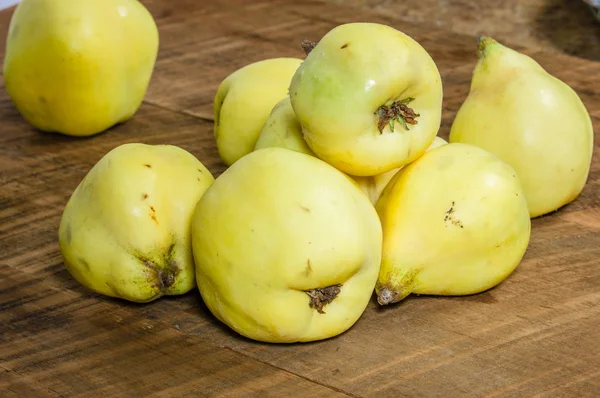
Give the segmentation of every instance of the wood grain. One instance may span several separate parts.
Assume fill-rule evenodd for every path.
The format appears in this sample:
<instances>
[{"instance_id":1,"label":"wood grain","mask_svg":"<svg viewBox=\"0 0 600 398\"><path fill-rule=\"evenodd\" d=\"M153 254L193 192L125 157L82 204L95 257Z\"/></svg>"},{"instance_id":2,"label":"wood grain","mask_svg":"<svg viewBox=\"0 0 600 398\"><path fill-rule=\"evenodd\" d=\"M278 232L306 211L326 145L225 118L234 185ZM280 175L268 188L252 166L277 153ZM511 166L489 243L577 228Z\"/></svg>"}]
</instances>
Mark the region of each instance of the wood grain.
<instances>
[{"instance_id":1,"label":"wood grain","mask_svg":"<svg viewBox=\"0 0 600 398\"><path fill-rule=\"evenodd\" d=\"M143 396L160 393L169 396L189 396L206 395L235 396L264 395L265 391L272 391L268 395L279 396L303 390L312 395L339 393L248 357L218 346L200 337L187 335L162 323L138 316L124 309L86 294L70 291L32 275L4 266L0 266L1 280L0 285L2 352L1 361L4 372L9 374L8 383L2 389L31 393L43 393L52 396ZM14 382L15 376L19 377L18 383Z\"/></svg>"},{"instance_id":2,"label":"wood grain","mask_svg":"<svg viewBox=\"0 0 600 398\"><path fill-rule=\"evenodd\" d=\"M444 80L444 106L441 136L446 137L453 117L468 92L472 69L475 63L475 38L404 21L394 17L309 0L298 5L286 0L249 2L229 0L206 4L191 0L170 1L145 1L157 21L161 35L160 54L146 101L134 118L95 137L80 139L37 132L22 120L5 93L0 76L0 365L5 370L0 377L0 389L10 396L315 396L326 393L356 396L501 396L594 397L600 395L600 160L600 144L596 138L591 174L581 197L558 212L533 220L532 239L524 260L510 278L491 291L468 297L413 297L388 308L379 308L373 300L356 326L337 338L309 344L271 345L254 342L236 335L215 319L205 307L197 291L143 306L93 294L77 284L65 269L58 249L57 229L63 207L75 187L91 167L109 150L125 142L168 143L178 145L198 157L217 176L224 170L212 138L212 101L217 86L225 76L249 62L276 56L303 56L298 43L305 38L316 40L337 24L360 19L386 23L410 34L422 43L437 63ZM514 45L532 56L551 72L574 87L591 113L595 127L600 126L600 64Z\"/></svg>"}]
</instances>

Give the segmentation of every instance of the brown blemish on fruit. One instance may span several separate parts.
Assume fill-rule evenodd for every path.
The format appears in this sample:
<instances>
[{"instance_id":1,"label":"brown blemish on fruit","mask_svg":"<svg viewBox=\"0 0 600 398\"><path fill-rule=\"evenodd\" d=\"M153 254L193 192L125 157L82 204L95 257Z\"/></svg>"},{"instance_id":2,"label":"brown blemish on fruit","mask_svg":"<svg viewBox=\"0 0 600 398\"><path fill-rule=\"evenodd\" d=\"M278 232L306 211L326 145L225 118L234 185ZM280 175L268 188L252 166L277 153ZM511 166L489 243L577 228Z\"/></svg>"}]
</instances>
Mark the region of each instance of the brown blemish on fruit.
<instances>
[{"instance_id":1,"label":"brown blemish on fruit","mask_svg":"<svg viewBox=\"0 0 600 398\"><path fill-rule=\"evenodd\" d=\"M146 168L151 168L153 167L149 164L145 164L142 166L148 167Z\"/></svg>"},{"instance_id":2,"label":"brown blemish on fruit","mask_svg":"<svg viewBox=\"0 0 600 398\"><path fill-rule=\"evenodd\" d=\"M455 202L453 201L452 200L451 205L445 214L444 219L445 222L449 222L452 224L461 228L465 228L461 221L455 218Z\"/></svg>"},{"instance_id":3,"label":"brown blemish on fruit","mask_svg":"<svg viewBox=\"0 0 600 398\"><path fill-rule=\"evenodd\" d=\"M197 170L201 173L203 173L203 171L202 170L198 168Z\"/></svg>"},{"instance_id":4,"label":"brown blemish on fruit","mask_svg":"<svg viewBox=\"0 0 600 398\"><path fill-rule=\"evenodd\" d=\"M147 193L143 193L142 195L142 199L144 200L148 198L148 194Z\"/></svg>"},{"instance_id":5,"label":"brown blemish on fruit","mask_svg":"<svg viewBox=\"0 0 600 398\"><path fill-rule=\"evenodd\" d=\"M158 224L158 220L157 220L155 208L152 206L150 206L150 216L154 222Z\"/></svg>"},{"instance_id":6,"label":"brown blemish on fruit","mask_svg":"<svg viewBox=\"0 0 600 398\"><path fill-rule=\"evenodd\" d=\"M307 56L315 47L316 47L317 43L309 40L303 40L301 44L302 48L304 51Z\"/></svg>"},{"instance_id":7,"label":"brown blemish on fruit","mask_svg":"<svg viewBox=\"0 0 600 398\"><path fill-rule=\"evenodd\" d=\"M348 47L349 43L346 43L340 47L340 49L344 49Z\"/></svg>"},{"instance_id":8,"label":"brown blemish on fruit","mask_svg":"<svg viewBox=\"0 0 600 398\"><path fill-rule=\"evenodd\" d=\"M310 208L306 207L301 205L300 208L306 212L309 213L311 212Z\"/></svg>"},{"instance_id":9,"label":"brown blemish on fruit","mask_svg":"<svg viewBox=\"0 0 600 398\"><path fill-rule=\"evenodd\" d=\"M311 308L316 309L319 314L324 314L323 307L333 301L337 297L341 290L342 284L335 284L327 287L314 289L305 291L305 293L310 297L309 306Z\"/></svg>"},{"instance_id":10,"label":"brown blemish on fruit","mask_svg":"<svg viewBox=\"0 0 600 398\"><path fill-rule=\"evenodd\" d=\"M307 259L307 263L304 274L307 278L312 272L312 268L310 259Z\"/></svg>"}]
</instances>

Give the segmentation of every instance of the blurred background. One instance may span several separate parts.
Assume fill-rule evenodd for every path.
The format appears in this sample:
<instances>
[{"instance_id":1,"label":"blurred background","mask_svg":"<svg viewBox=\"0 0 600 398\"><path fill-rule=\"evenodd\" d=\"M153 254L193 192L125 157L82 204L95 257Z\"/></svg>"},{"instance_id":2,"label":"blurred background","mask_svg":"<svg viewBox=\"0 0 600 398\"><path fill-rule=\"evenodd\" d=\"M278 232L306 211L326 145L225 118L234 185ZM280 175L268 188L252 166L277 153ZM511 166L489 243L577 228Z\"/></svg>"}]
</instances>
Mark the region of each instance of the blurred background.
<instances>
[{"instance_id":1,"label":"blurred background","mask_svg":"<svg viewBox=\"0 0 600 398\"><path fill-rule=\"evenodd\" d=\"M548 50L561 52L593 60L600 60L600 21L595 18L593 4L600 8L600 0L515 0L493 1L461 0L325 0L331 3L371 9L407 21L429 24L456 32L475 36L484 35L492 36L497 40L535 48L544 48Z\"/></svg>"},{"instance_id":2,"label":"blurred background","mask_svg":"<svg viewBox=\"0 0 600 398\"><path fill-rule=\"evenodd\" d=\"M600 0L507 0L503 1L451 0L322 0L342 7L347 6L367 9L392 16L406 21L430 25L473 36L488 35L498 40L535 48L543 48L549 51L557 51L596 61L600 60L600 20L596 19L594 10L600 10ZM0 30L7 29L9 11L0 12ZM0 9L12 7L19 0L0 0Z\"/></svg>"}]
</instances>

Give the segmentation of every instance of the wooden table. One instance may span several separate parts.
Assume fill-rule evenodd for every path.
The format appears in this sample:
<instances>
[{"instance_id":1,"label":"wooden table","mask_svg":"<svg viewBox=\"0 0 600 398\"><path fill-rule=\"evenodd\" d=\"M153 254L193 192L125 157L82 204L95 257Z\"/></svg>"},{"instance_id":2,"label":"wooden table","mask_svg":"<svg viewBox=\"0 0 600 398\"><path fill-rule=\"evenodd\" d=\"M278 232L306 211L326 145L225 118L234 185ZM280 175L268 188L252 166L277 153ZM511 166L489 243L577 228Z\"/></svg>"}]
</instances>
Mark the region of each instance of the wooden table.
<instances>
[{"instance_id":1,"label":"wooden table","mask_svg":"<svg viewBox=\"0 0 600 398\"><path fill-rule=\"evenodd\" d=\"M0 393L3 397L70 396L96 397L181 396L349 396L432 397L499 396L600 397L600 146L597 139L589 182L579 199L554 214L534 220L531 244L517 272L496 288L478 295L459 298L411 297L396 305L380 309L373 299L358 323L344 335L311 344L271 345L247 340L229 331L208 312L196 290L178 298L164 298L145 306L103 297L78 286L65 269L57 245L57 229L61 212L71 192L87 172L107 151L125 142L173 143L193 153L216 175L223 171L212 137L212 101L217 85L229 73L250 62L277 56L302 56L301 39L317 39L337 24L364 19L389 24L413 36L432 54L443 76L445 95L441 136L446 138L455 113L467 94L475 56L475 38L402 22L394 18L316 2L222 0L216 6L193 0L145 1L160 26L161 50L146 101L132 120L95 137L79 139L37 132L21 119L2 87L0 91L0 362ZM578 92L591 113L595 127L600 126L600 65L586 60L522 49ZM4 36L10 11L0 13L1 32Z\"/></svg>"}]
</instances>

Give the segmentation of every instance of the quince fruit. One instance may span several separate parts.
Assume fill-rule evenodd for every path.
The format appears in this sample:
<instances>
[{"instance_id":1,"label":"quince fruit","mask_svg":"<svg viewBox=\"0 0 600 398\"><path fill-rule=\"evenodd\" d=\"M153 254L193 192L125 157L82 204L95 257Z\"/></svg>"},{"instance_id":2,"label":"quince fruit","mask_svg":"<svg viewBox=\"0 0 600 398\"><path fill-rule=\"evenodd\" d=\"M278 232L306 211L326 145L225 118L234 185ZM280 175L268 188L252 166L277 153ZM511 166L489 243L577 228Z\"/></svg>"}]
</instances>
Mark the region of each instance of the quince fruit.
<instances>
[{"instance_id":1,"label":"quince fruit","mask_svg":"<svg viewBox=\"0 0 600 398\"><path fill-rule=\"evenodd\" d=\"M199 199L214 180L210 172L190 153L176 146L133 143L122 145L110 151L96 163L72 194L63 212L59 229L59 242L65 265L74 278L82 285L98 293L135 302L150 302L164 295L179 295L187 292L196 286L190 235L192 214Z\"/></svg>"},{"instance_id":2,"label":"quince fruit","mask_svg":"<svg viewBox=\"0 0 600 398\"><path fill-rule=\"evenodd\" d=\"M522 181L531 217L536 217L554 211L576 199L585 185L590 171L593 148L593 129L590 115L576 92L565 83L547 72L532 58L509 48L488 37L480 38L478 49L479 60L474 70L469 95L460 108L451 127L450 142L472 144L487 150L512 166Z\"/></svg>"},{"instance_id":3,"label":"quince fruit","mask_svg":"<svg viewBox=\"0 0 600 398\"><path fill-rule=\"evenodd\" d=\"M442 81L435 63L425 49L411 37L391 27L381 24L360 22L340 25L331 30L314 46L293 76L289 90L292 107L300 122L306 142L319 158L352 176L373 176L405 165L420 157L432 143L440 127L442 104Z\"/></svg>"},{"instance_id":4,"label":"quince fruit","mask_svg":"<svg viewBox=\"0 0 600 398\"><path fill-rule=\"evenodd\" d=\"M3 68L5 87L17 109L28 122L40 130L74 136L90 136L101 132L116 124L124 122L131 118L140 106L149 84L157 55L159 41L157 28L152 16L142 4L135 0L89 0L67 1L45 0L23 0L16 8L10 23Z\"/></svg>"},{"instance_id":5,"label":"quince fruit","mask_svg":"<svg viewBox=\"0 0 600 398\"><path fill-rule=\"evenodd\" d=\"M220 175L199 201L192 221L192 243L199 290L208 308L218 319L243 336L265 342L304 342L330 338L347 330L359 319L372 296L381 258L382 231L377 213L367 198L345 174L317 158L283 148L273 147L258 150L246 155Z\"/></svg>"},{"instance_id":6,"label":"quince fruit","mask_svg":"<svg viewBox=\"0 0 600 398\"><path fill-rule=\"evenodd\" d=\"M473 145L450 143L428 152L414 162L402 168L386 186L376 206L383 228L383 244L382 263L376 287L379 304L384 305L400 301L411 293L450 296L474 294L492 288L507 278L519 264L528 246L531 226L526 199L520 181L513 168L490 153Z\"/></svg>"}]
</instances>

